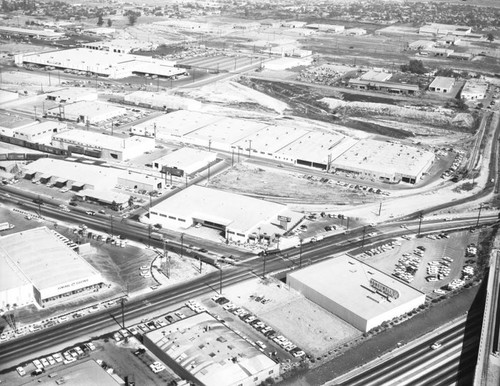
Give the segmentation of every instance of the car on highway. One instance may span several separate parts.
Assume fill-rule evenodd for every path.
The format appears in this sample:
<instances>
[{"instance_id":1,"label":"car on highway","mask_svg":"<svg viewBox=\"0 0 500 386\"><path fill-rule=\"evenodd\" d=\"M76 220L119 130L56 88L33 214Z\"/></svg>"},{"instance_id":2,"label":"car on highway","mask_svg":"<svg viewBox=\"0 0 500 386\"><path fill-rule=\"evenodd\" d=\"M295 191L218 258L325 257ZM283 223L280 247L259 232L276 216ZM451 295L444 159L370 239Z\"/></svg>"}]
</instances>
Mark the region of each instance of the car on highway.
<instances>
[{"instance_id":1,"label":"car on highway","mask_svg":"<svg viewBox=\"0 0 500 386\"><path fill-rule=\"evenodd\" d=\"M96 212L92 210L89 210L85 212L87 213L85 214L93 216L97 213Z\"/></svg>"},{"instance_id":2,"label":"car on highway","mask_svg":"<svg viewBox=\"0 0 500 386\"><path fill-rule=\"evenodd\" d=\"M16 370L20 376L24 376L26 373L23 367L19 366L21 367L17 367Z\"/></svg>"},{"instance_id":3,"label":"car on highway","mask_svg":"<svg viewBox=\"0 0 500 386\"><path fill-rule=\"evenodd\" d=\"M442 343L438 341L436 342L435 342L429 347L433 350L440 349L438 348L442 347Z\"/></svg>"}]
</instances>

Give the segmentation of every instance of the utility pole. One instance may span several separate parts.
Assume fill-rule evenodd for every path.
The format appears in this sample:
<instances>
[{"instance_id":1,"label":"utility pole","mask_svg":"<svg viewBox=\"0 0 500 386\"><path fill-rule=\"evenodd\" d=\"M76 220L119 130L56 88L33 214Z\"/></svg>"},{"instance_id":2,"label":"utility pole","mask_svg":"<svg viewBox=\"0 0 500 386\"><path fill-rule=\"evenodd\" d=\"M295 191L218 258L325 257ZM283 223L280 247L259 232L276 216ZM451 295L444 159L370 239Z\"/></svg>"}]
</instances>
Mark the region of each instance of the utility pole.
<instances>
[{"instance_id":1,"label":"utility pole","mask_svg":"<svg viewBox=\"0 0 500 386\"><path fill-rule=\"evenodd\" d=\"M202 272L202 264L201 255L198 255L199 263L199 269L201 275Z\"/></svg>"},{"instance_id":2,"label":"utility pole","mask_svg":"<svg viewBox=\"0 0 500 386\"><path fill-rule=\"evenodd\" d=\"M207 185L210 181L210 161L208 164L208 170L207 181Z\"/></svg>"},{"instance_id":3,"label":"utility pole","mask_svg":"<svg viewBox=\"0 0 500 386\"><path fill-rule=\"evenodd\" d=\"M265 279L266 269L266 259L267 251L263 251L263 279Z\"/></svg>"},{"instance_id":4,"label":"utility pole","mask_svg":"<svg viewBox=\"0 0 500 386\"><path fill-rule=\"evenodd\" d=\"M479 209L476 225L476 229L479 225L479 224L481 213L482 207L483 209L483 204L481 203L479 207Z\"/></svg>"},{"instance_id":5,"label":"utility pole","mask_svg":"<svg viewBox=\"0 0 500 386\"><path fill-rule=\"evenodd\" d=\"M223 275L222 271L222 267L219 267L220 274L219 281L219 294L222 295L222 273Z\"/></svg>"},{"instance_id":6,"label":"utility pole","mask_svg":"<svg viewBox=\"0 0 500 386\"><path fill-rule=\"evenodd\" d=\"M233 168L234 162L234 148L232 148L231 161L231 165Z\"/></svg>"},{"instance_id":7,"label":"utility pole","mask_svg":"<svg viewBox=\"0 0 500 386\"><path fill-rule=\"evenodd\" d=\"M124 311L125 307L124 305L126 300L123 296L121 299L121 308L122 324L122 328L125 328L125 313Z\"/></svg>"},{"instance_id":8,"label":"utility pole","mask_svg":"<svg viewBox=\"0 0 500 386\"><path fill-rule=\"evenodd\" d=\"M381 215L382 203L381 201L380 203L378 215L379 217Z\"/></svg>"},{"instance_id":9,"label":"utility pole","mask_svg":"<svg viewBox=\"0 0 500 386\"><path fill-rule=\"evenodd\" d=\"M349 219L351 218L347 217L346 231L347 230L349 230Z\"/></svg>"},{"instance_id":10,"label":"utility pole","mask_svg":"<svg viewBox=\"0 0 500 386\"><path fill-rule=\"evenodd\" d=\"M423 218L423 212L420 212L419 217L419 224L417 236L420 236L421 226Z\"/></svg>"},{"instance_id":11,"label":"utility pole","mask_svg":"<svg viewBox=\"0 0 500 386\"><path fill-rule=\"evenodd\" d=\"M151 228L152 228L151 224L148 224L148 247L151 247Z\"/></svg>"},{"instance_id":12,"label":"utility pole","mask_svg":"<svg viewBox=\"0 0 500 386\"><path fill-rule=\"evenodd\" d=\"M301 237L300 242L299 259L299 268L301 268L302 264L302 250L303 240Z\"/></svg>"},{"instance_id":13,"label":"utility pole","mask_svg":"<svg viewBox=\"0 0 500 386\"><path fill-rule=\"evenodd\" d=\"M362 248L364 248L365 239L366 231L366 226L363 226L363 231L362 244Z\"/></svg>"},{"instance_id":14,"label":"utility pole","mask_svg":"<svg viewBox=\"0 0 500 386\"><path fill-rule=\"evenodd\" d=\"M249 158L251 158L251 152L252 140L248 140L249 144L249 150L248 148L249 154Z\"/></svg>"},{"instance_id":15,"label":"utility pole","mask_svg":"<svg viewBox=\"0 0 500 386\"><path fill-rule=\"evenodd\" d=\"M110 218L110 229L111 237L113 237L114 230L113 229L113 216L111 213Z\"/></svg>"},{"instance_id":16,"label":"utility pole","mask_svg":"<svg viewBox=\"0 0 500 386\"><path fill-rule=\"evenodd\" d=\"M183 255L183 245L184 233L181 233L181 238L180 236L181 244L180 256L182 259Z\"/></svg>"}]
</instances>

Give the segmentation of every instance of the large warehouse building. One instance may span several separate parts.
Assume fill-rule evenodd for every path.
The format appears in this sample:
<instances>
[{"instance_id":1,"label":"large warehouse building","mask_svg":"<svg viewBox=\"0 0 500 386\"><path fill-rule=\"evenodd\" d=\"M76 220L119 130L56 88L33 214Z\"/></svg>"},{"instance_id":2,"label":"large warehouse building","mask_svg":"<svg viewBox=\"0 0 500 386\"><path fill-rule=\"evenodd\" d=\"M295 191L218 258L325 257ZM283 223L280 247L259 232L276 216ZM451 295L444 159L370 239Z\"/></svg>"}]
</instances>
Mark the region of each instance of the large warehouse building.
<instances>
[{"instance_id":1,"label":"large warehouse building","mask_svg":"<svg viewBox=\"0 0 500 386\"><path fill-rule=\"evenodd\" d=\"M186 229L198 223L221 231L227 240L245 242L253 238L264 238L269 239L277 233L282 235L289 228L302 220L303 214L291 211L284 205L208 188L192 185L169 198L150 208L150 221L154 224L161 224L163 228L178 230ZM284 220L287 225L282 225Z\"/></svg>"},{"instance_id":2,"label":"large warehouse building","mask_svg":"<svg viewBox=\"0 0 500 386\"><path fill-rule=\"evenodd\" d=\"M210 164L215 161L217 157L217 153L188 147L184 147L154 160L152 164L154 169L171 174L176 175L176 170L179 174L179 176L186 174L190 175L202 169L204 169Z\"/></svg>"},{"instance_id":3,"label":"large warehouse building","mask_svg":"<svg viewBox=\"0 0 500 386\"><path fill-rule=\"evenodd\" d=\"M94 124L108 120L114 119L127 114L127 110L124 108L101 102L84 100L73 103L62 105L48 109L46 113L48 117L71 121L84 124L88 123L90 124Z\"/></svg>"},{"instance_id":4,"label":"large warehouse building","mask_svg":"<svg viewBox=\"0 0 500 386\"><path fill-rule=\"evenodd\" d=\"M16 65L33 64L45 67L52 67L63 70L67 70L81 71L111 78L123 78L137 74L148 74L168 78L186 75L186 70L174 67L175 62L170 62L149 57L84 48L77 48L73 49L30 54L19 54L15 56L15 61Z\"/></svg>"},{"instance_id":5,"label":"large warehouse building","mask_svg":"<svg viewBox=\"0 0 500 386\"><path fill-rule=\"evenodd\" d=\"M18 302L18 306L26 303L29 294L42 307L57 299L88 291L96 291L104 285L104 281L100 273L69 247L52 231L45 227L41 227L4 236L0 238L0 273L2 280L0 299L1 307ZM4 281L4 275L8 276L8 280ZM27 290L29 282L30 291Z\"/></svg>"},{"instance_id":6,"label":"large warehouse building","mask_svg":"<svg viewBox=\"0 0 500 386\"><path fill-rule=\"evenodd\" d=\"M334 160L331 165L334 170L357 174L366 178L393 183L404 182L414 184L429 170L435 159L434 153L398 143L366 139L358 142L339 157Z\"/></svg>"},{"instance_id":7,"label":"large warehouse building","mask_svg":"<svg viewBox=\"0 0 500 386\"><path fill-rule=\"evenodd\" d=\"M77 162L48 158L42 158L24 166L24 170L25 178L33 180L40 180L44 183L50 182L57 188L67 188L75 192L80 192L80 196L88 197L99 201L100 197L105 198L114 197L122 199L121 196L113 196L111 192L120 193L120 191L113 191L117 185L128 188L135 189L142 189L151 191L164 188L164 179L160 175L156 176L151 173L142 173L138 171L120 169L111 167L100 166L86 162ZM93 189L94 193L88 191ZM101 192L108 192L105 194Z\"/></svg>"},{"instance_id":8,"label":"large warehouse building","mask_svg":"<svg viewBox=\"0 0 500 386\"><path fill-rule=\"evenodd\" d=\"M137 136L118 137L90 131L78 129L74 129L59 133L53 136L52 141L52 145L59 148L72 151L73 153L86 154L91 151L88 155L92 155L99 158L121 161L136 157L148 151L154 150L155 146L155 139Z\"/></svg>"},{"instance_id":9,"label":"large warehouse building","mask_svg":"<svg viewBox=\"0 0 500 386\"><path fill-rule=\"evenodd\" d=\"M144 344L150 350L161 360L181 377L196 385L213 386L256 386L264 383L265 379L279 377L280 365L262 353L233 331L209 314L205 312L184 319L162 328L155 330L144 335Z\"/></svg>"},{"instance_id":10,"label":"large warehouse building","mask_svg":"<svg viewBox=\"0 0 500 386\"><path fill-rule=\"evenodd\" d=\"M331 259L294 272L287 275L287 283L310 300L351 324L360 330L366 332L386 321L389 321L414 309L425 303L425 294L398 280L372 267L346 255Z\"/></svg>"}]
</instances>

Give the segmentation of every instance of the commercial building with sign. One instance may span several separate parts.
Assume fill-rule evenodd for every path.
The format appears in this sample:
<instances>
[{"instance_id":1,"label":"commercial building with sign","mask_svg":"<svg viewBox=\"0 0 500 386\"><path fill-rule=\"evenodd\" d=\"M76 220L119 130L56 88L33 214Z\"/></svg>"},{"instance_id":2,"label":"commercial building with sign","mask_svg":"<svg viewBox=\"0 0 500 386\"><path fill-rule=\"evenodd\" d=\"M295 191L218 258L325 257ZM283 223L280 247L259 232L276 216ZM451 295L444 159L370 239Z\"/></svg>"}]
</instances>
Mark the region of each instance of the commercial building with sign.
<instances>
[{"instance_id":1,"label":"commercial building with sign","mask_svg":"<svg viewBox=\"0 0 500 386\"><path fill-rule=\"evenodd\" d=\"M181 231L197 224L219 230L226 240L245 242L256 238L269 240L276 234L282 234L286 231L277 216L290 217L290 222L286 224L288 228L293 227L303 218L303 214L291 211L284 205L236 194L193 185L150 208L150 221L154 224L161 224L163 228Z\"/></svg>"},{"instance_id":2,"label":"commercial building with sign","mask_svg":"<svg viewBox=\"0 0 500 386\"><path fill-rule=\"evenodd\" d=\"M150 350L162 361L182 378L191 382L196 385L213 386L255 386L264 384L265 379L279 377L280 364L275 362L249 343L245 339L209 314L205 312L181 320L162 328L155 330L144 335L144 344Z\"/></svg>"},{"instance_id":3,"label":"commercial building with sign","mask_svg":"<svg viewBox=\"0 0 500 386\"><path fill-rule=\"evenodd\" d=\"M9 284L9 291L6 297L3 292L0 296L2 301L9 296L15 295L13 299L7 299L11 305L20 299L25 300L27 282L31 288L31 297L42 307L57 299L85 292L93 292L105 285L101 274L65 243L63 237L45 227L41 227L0 237L0 272L15 272L18 279L17 293L13 284Z\"/></svg>"},{"instance_id":4,"label":"commercial building with sign","mask_svg":"<svg viewBox=\"0 0 500 386\"><path fill-rule=\"evenodd\" d=\"M425 294L398 280L354 258L344 255L305 268L287 275L287 282L291 287L300 292L307 298L361 330L365 332L412 310L425 303Z\"/></svg>"}]
</instances>

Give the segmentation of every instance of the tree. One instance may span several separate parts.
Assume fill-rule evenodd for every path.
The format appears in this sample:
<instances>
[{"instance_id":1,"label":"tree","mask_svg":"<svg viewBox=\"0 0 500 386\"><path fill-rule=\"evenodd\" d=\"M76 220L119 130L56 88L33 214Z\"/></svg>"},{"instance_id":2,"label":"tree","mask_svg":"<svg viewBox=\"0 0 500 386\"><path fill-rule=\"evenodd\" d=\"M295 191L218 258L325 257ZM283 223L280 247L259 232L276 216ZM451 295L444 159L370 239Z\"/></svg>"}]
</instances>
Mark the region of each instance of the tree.
<instances>
[{"instance_id":1,"label":"tree","mask_svg":"<svg viewBox=\"0 0 500 386\"><path fill-rule=\"evenodd\" d=\"M130 26L136 25L135 24L136 22L138 17L137 14L133 13L130 13L128 16L128 22Z\"/></svg>"},{"instance_id":2,"label":"tree","mask_svg":"<svg viewBox=\"0 0 500 386\"><path fill-rule=\"evenodd\" d=\"M493 42L495 39L494 35L492 33L488 33L486 38L489 42Z\"/></svg>"},{"instance_id":3,"label":"tree","mask_svg":"<svg viewBox=\"0 0 500 386\"><path fill-rule=\"evenodd\" d=\"M409 64L407 64L401 65L401 70L404 72L409 72L417 74L423 74L427 72L428 70L424 66L422 61L420 60L410 60Z\"/></svg>"},{"instance_id":4,"label":"tree","mask_svg":"<svg viewBox=\"0 0 500 386\"><path fill-rule=\"evenodd\" d=\"M100 28L104 23L102 15L99 15L98 17L97 24Z\"/></svg>"},{"instance_id":5,"label":"tree","mask_svg":"<svg viewBox=\"0 0 500 386\"><path fill-rule=\"evenodd\" d=\"M107 21L107 26L110 27L112 26L112 21L113 20L109 19Z\"/></svg>"},{"instance_id":6,"label":"tree","mask_svg":"<svg viewBox=\"0 0 500 386\"><path fill-rule=\"evenodd\" d=\"M466 103L464 98L459 98L458 100L457 98L456 105L457 109L463 111L467 111L469 107L468 106Z\"/></svg>"}]
</instances>

